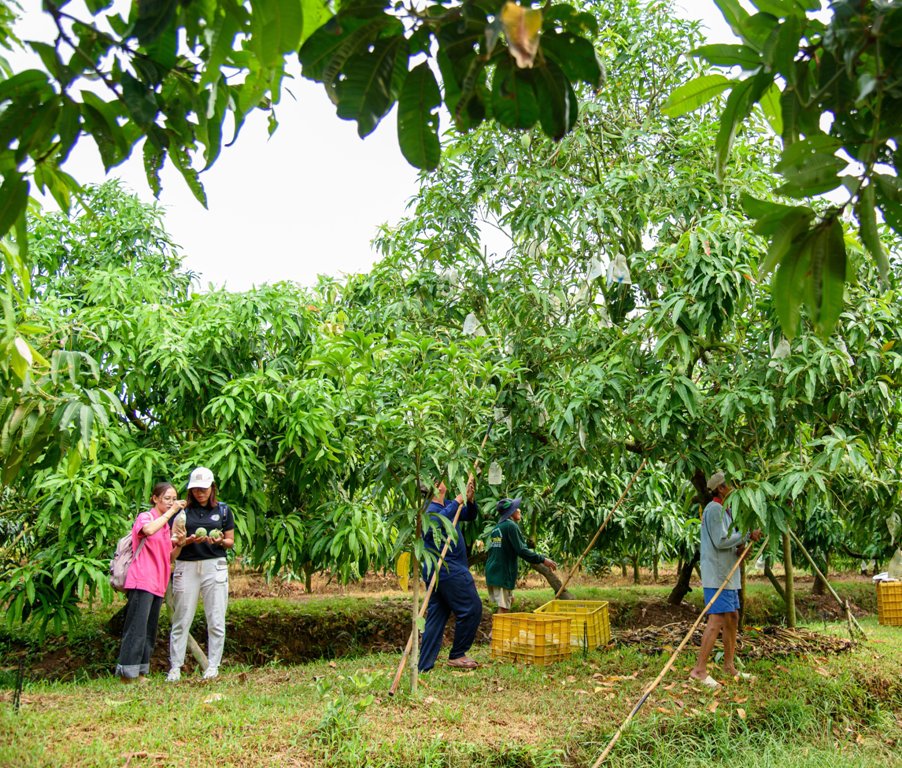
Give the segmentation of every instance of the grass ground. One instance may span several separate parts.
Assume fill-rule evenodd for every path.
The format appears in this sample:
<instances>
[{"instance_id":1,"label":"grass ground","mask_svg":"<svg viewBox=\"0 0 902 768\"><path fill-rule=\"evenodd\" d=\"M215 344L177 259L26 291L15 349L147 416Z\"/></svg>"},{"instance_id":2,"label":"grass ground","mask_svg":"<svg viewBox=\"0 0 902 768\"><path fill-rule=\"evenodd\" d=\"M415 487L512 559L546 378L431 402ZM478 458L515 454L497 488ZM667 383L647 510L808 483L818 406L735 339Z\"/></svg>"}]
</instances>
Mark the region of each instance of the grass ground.
<instances>
[{"instance_id":1,"label":"grass ground","mask_svg":"<svg viewBox=\"0 0 902 768\"><path fill-rule=\"evenodd\" d=\"M127 687L110 677L68 682L30 682L23 691L19 713L13 711L9 675L0 691L0 765L21 768L53 766L325 766L389 768L589 766L666 660L665 656L645 656L626 648L602 650L550 667L530 667L492 661L484 644L473 653L484 665L474 672L457 672L441 666L422 678L418 697L409 694L407 679L394 699L385 695L398 660L397 654L378 654L292 666L226 667L220 679L205 683L191 678L173 686L156 675L145 683ZM745 768L852 768L899 768L902 743L902 630L862 620L871 639L853 652L837 656L786 657L747 664L757 680L710 692L685 681L693 659L687 650L615 749L607 765L637 768L726 765ZM842 635L845 624L818 622L813 628ZM598 595L628 602L620 591Z\"/></svg>"}]
</instances>

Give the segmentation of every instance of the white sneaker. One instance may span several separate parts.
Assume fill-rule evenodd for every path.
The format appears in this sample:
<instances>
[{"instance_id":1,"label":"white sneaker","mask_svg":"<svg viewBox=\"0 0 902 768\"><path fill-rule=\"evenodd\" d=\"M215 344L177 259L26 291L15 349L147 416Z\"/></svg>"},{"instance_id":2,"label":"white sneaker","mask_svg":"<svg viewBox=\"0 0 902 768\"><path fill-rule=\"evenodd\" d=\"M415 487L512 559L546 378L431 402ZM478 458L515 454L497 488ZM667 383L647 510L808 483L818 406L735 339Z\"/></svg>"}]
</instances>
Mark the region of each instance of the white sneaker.
<instances>
[{"instance_id":1,"label":"white sneaker","mask_svg":"<svg viewBox=\"0 0 902 768\"><path fill-rule=\"evenodd\" d=\"M172 668L168 673L166 678L167 682L176 682L180 681L180 668Z\"/></svg>"},{"instance_id":2,"label":"white sneaker","mask_svg":"<svg viewBox=\"0 0 902 768\"><path fill-rule=\"evenodd\" d=\"M218 668L207 667L209 668L203 673L203 679L213 679L218 677Z\"/></svg>"}]
</instances>

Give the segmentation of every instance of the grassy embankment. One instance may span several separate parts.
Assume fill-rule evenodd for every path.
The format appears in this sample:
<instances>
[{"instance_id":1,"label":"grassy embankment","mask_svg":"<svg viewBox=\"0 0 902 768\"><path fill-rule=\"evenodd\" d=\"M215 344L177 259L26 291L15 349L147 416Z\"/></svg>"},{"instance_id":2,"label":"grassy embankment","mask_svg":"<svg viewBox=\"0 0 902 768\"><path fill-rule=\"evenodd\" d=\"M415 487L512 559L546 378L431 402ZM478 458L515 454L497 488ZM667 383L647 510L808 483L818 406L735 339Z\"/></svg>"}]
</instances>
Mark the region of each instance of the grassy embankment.
<instances>
[{"instance_id":1,"label":"grassy embankment","mask_svg":"<svg viewBox=\"0 0 902 768\"><path fill-rule=\"evenodd\" d=\"M126 687L109 677L73 682L28 682L18 715L10 707L12 675L4 676L0 712L0 765L7 766L253 766L360 766L437 768L441 766L589 766L662 664L666 656L644 656L625 648L600 651L551 667L535 668L490 661L488 647L479 645L474 655L486 665L472 674L439 667L423 679L417 700L404 690L392 699L385 694L399 656L376 654L293 666L227 667L219 680L205 684L189 680L170 686L158 676L141 685ZM611 756L610 766L652 767L728 765L746 768L896 767L902 744L902 628L879 627L873 618L863 620L872 640L850 654L827 657L788 657L747 664L758 680L708 692L685 682L693 652L684 655ZM622 610L641 605L642 595L628 589L599 591L595 596L615 600ZM335 600L303 605L324 617L334 614ZM250 621L254 600L234 607L235 617ZM844 633L844 624L826 624L828 632ZM274 601L260 601L265 611L278 609ZM530 602L539 595L522 594L524 605Z\"/></svg>"}]
</instances>

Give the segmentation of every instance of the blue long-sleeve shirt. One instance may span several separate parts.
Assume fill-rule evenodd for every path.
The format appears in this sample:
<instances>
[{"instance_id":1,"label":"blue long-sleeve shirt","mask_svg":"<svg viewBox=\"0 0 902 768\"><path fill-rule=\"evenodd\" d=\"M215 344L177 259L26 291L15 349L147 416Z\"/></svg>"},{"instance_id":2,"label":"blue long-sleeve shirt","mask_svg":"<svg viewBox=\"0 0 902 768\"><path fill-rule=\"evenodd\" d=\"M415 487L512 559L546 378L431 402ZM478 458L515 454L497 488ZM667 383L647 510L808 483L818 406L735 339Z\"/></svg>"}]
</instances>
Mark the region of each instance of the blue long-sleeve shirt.
<instances>
[{"instance_id":1,"label":"blue long-sleeve shirt","mask_svg":"<svg viewBox=\"0 0 902 768\"><path fill-rule=\"evenodd\" d=\"M476 520L478 509L476 502L464 504L456 527L457 540L450 543L441 571L441 576L445 578L469 574L469 569L465 542L460 526L461 522ZM445 527L438 518L443 517L452 522L460 505L455 498L445 502L444 506L435 501L431 502L427 511L437 525L436 529L430 528L424 532L423 538L427 550L435 555L436 561L440 554L445 540ZM428 583L431 578L434 564L423 562L423 579ZM438 539L437 543L435 533Z\"/></svg>"}]
</instances>

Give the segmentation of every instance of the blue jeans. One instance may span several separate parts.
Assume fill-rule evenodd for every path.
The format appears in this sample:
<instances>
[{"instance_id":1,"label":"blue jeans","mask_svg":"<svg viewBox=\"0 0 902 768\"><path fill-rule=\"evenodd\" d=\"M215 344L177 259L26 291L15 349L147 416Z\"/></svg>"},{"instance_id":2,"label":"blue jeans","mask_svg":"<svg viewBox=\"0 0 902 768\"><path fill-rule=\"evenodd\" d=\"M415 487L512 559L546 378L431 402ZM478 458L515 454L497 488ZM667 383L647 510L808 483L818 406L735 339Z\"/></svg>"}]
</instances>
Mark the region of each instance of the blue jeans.
<instances>
[{"instance_id":1,"label":"blue jeans","mask_svg":"<svg viewBox=\"0 0 902 768\"><path fill-rule=\"evenodd\" d=\"M440 574L438 582L430 602L424 630L421 642L418 668L420 672L425 672L433 668L441 648L445 627L451 614L455 615L456 620L453 643L449 655L449 659L464 657L472 645L482 617L482 603L477 592L472 575L468 573L459 575Z\"/></svg>"}]
</instances>

